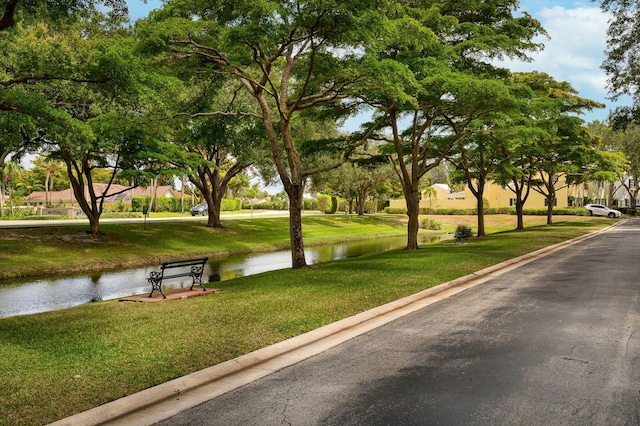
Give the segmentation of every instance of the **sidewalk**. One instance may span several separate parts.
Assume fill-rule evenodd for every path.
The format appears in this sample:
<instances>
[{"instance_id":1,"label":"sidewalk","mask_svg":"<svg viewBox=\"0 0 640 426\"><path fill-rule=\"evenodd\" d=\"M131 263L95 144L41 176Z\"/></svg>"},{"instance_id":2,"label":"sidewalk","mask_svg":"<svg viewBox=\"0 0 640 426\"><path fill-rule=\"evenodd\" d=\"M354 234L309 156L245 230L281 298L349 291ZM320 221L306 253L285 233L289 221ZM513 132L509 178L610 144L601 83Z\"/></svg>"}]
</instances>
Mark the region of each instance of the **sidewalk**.
<instances>
[{"instance_id":1,"label":"sidewalk","mask_svg":"<svg viewBox=\"0 0 640 426\"><path fill-rule=\"evenodd\" d=\"M304 334L171 381L58 421L51 425L96 425L100 424L123 425L150 425L173 416L185 410L325 351L355 337L415 311L447 298L541 257L546 256L611 228L602 230L521 256L455 280L336 322Z\"/></svg>"}]
</instances>

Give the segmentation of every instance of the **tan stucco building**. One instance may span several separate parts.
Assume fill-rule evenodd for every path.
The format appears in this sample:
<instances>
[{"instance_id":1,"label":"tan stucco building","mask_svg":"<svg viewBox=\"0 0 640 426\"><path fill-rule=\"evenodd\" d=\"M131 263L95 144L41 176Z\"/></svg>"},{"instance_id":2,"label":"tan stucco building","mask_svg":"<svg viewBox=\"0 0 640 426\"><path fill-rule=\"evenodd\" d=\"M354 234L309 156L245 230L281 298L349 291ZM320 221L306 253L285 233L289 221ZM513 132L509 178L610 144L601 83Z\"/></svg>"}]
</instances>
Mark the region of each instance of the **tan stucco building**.
<instances>
[{"instance_id":1,"label":"tan stucco building","mask_svg":"<svg viewBox=\"0 0 640 426\"><path fill-rule=\"evenodd\" d=\"M454 192L445 184L433 184L436 194L433 198L424 193L420 205L421 208L445 209L453 208L472 209L477 207L477 200L468 187L459 192ZM503 188L499 185L492 183L488 183L485 188L484 195L485 205L491 208L508 207L515 207L515 194L507 188ZM558 181L556 193L556 207L560 208L569 206L569 190L562 180ZM525 208L534 209L545 208L547 200L543 195L531 189L528 199L525 204ZM406 204L404 199L390 200L390 208L406 208Z\"/></svg>"}]
</instances>

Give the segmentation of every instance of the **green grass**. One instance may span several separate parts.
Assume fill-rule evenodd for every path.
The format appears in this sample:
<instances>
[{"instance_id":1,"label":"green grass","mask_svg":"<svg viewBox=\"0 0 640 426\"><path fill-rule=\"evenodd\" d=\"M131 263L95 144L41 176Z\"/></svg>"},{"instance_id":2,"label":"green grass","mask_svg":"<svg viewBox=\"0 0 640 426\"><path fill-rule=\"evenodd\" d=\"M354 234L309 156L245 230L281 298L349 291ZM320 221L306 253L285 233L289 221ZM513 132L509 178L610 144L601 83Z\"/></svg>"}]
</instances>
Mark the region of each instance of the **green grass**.
<instances>
[{"instance_id":1,"label":"green grass","mask_svg":"<svg viewBox=\"0 0 640 426\"><path fill-rule=\"evenodd\" d=\"M0 425L31 425L47 423L221 362L464 275L493 264L606 226L612 221L597 218L572 218L552 226L531 227L522 232L499 232L463 245L446 242L425 246L417 251L400 250L348 259L301 270L280 270L214 284L223 292L205 297L161 303L126 303L114 301L101 302L54 312L0 319ZM369 227L379 233L382 225L375 219L336 220L319 218L313 222L318 229L305 225L307 236L312 241L343 237L351 226L361 230ZM282 225L275 220L265 227L249 221L240 223L224 231L216 231L216 237L226 238L229 245L259 246L259 242L233 241L232 236L248 236L259 231L279 236L287 220ZM167 241L159 246L182 246L181 242ZM119 231L114 228L109 234L115 239ZM200 226L193 233L210 232Z\"/></svg>"},{"instance_id":2,"label":"green grass","mask_svg":"<svg viewBox=\"0 0 640 426\"><path fill-rule=\"evenodd\" d=\"M143 224L101 224L102 236L92 236L86 232L87 227L78 225L57 227L5 230L0 231L0 247L1 259L0 278L91 271L121 269L135 266L159 264L163 261L202 256L217 257L230 254L283 249L289 247L289 237L288 222L286 218L223 220L224 229L214 229L206 227L206 221L162 222L148 222L145 230ZM337 241L347 241L376 237L397 236L406 234L404 217L398 216L381 215L364 217L352 216L312 216L304 218L304 232L305 244L311 245Z\"/></svg>"}]
</instances>

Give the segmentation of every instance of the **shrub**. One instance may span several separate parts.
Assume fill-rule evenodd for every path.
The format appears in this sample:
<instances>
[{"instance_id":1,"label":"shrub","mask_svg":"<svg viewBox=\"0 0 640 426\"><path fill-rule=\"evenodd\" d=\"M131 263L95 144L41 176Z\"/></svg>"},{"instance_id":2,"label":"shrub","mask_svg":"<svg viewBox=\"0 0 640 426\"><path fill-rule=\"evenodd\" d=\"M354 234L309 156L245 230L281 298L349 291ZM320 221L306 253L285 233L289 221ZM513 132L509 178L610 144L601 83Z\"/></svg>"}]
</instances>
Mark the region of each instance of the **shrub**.
<instances>
[{"instance_id":1,"label":"shrub","mask_svg":"<svg viewBox=\"0 0 640 426\"><path fill-rule=\"evenodd\" d=\"M441 230L441 223L439 222L434 219L428 218L422 218L420 222L420 228L430 230Z\"/></svg>"},{"instance_id":2,"label":"shrub","mask_svg":"<svg viewBox=\"0 0 640 426\"><path fill-rule=\"evenodd\" d=\"M24 218L33 219L37 219L34 208L28 208L14 207L13 216L12 215L10 207L5 206L4 216L0 218L4 220L21 219L26 219Z\"/></svg>"},{"instance_id":3,"label":"shrub","mask_svg":"<svg viewBox=\"0 0 640 426\"><path fill-rule=\"evenodd\" d=\"M65 215L34 215L29 217L29 220L54 220L69 219L69 217Z\"/></svg>"},{"instance_id":4,"label":"shrub","mask_svg":"<svg viewBox=\"0 0 640 426\"><path fill-rule=\"evenodd\" d=\"M365 201L364 209L365 213L372 214L376 212L376 204L374 201L368 200L370 201Z\"/></svg>"},{"instance_id":5,"label":"shrub","mask_svg":"<svg viewBox=\"0 0 640 426\"><path fill-rule=\"evenodd\" d=\"M317 200L311 199L304 199L303 202L303 206L304 210L319 210L318 204L319 204Z\"/></svg>"},{"instance_id":6,"label":"shrub","mask_svg":"<svg viewBox=\"0 0 640 426\"><path fill-rule=\"evenodd\" d=\"M139 212L133 212L130 211L126 212L108 212L101 215L101 218L142 218L143 214Z\"/></svg>"},{"instance_id":7,"label":"shrub","mask_svg":"<svg viewBox=\"0 0 640 426\"><path fill-rule=\"evenodd\" d=\"M457 241L461 241L462 242L471 237L472 235L472 229L469 227L465 225L459 224L456 228L455 234L454 235Z\"/></svg>"},{"instance_id":8,"label":"shrub","mask_svg":"<svg viewBox=\"0 0 640 426\"><path fill-rule=\"evenodd\" d=\"M119 202L107 203L105 204L104 208L104 212L107 213L124 212L128 212L132 210L132 209L131 205L127 204L126 204L122 201L117 201Z\"/></svg>"},{"instance_id":9,"label":"shrub","mask_svg":"<svg viewBox=\"0 0 640 426\"><path fill-rule=\"evenodd\" d=\"M273 210L287 210L288 208L288 202L284 200L270 200L272 201L267 201L254 205L254 209Z\"/></svg>"},{"instance_id":10,"label":"shrub","mask_svg":"<svg viewBox=\"0 0 640 426\"><path fill-rule=\"evenodd\" d=\"M331 205L329 213L331 214L335 214L338 208L338 200L336 196L332 196L331 199Z\"/></svg>"},{"instance_id":11,"label":"shrub","mask_svg":"<svg viewBox=\"0 0 640 426\"><path fill-rule=\"evenodd\" d=\"M566 208L557 208L553 209L553 215L568 215L585 216L589 215L588 210L580 207L568 207ZM530 215L547 216L547 208L540 208L538 209L524 209L523 212L524 215Z\"/></svg>"},{"instance_id":12,"label":"shrub","mask_svg":"<svg viewBox=\"0 0 640 426\"><path fill-rule=\"evenodd\" d=\"M474 209L452 208L440 209L420 208L420 215L477 215L477 209L473 208Z\"/></svg>"},{"instance_id":13,"label":"shrub","mask_svg":"<svg viewBox=\"0 0 640 426\"><path fill-rule=\"evenodd\" d=\"M319 210L325 213L328 213L330 209L330 201L331 197L327 195L323 194L319 194L318 197L318 210Z\"/></svg>"},{"instance_id":14,"label":"shrub","mask_svg":"<svg viewBox=\"0 0 640 426\"><path fill-rule=\"evenodd\" d=\"M234 199L226 198L222 200L221 207L221 211L233 211L240 210L242 207L242 200L238 199Z\"/></svg>"},{"instance_id":15,"label":"shrub","mask_svg":"<svg viewBox=\"0 0 640 426\"><path fill-rule=\"evenodd\" d=\"M384 212L388 214L402 214L406 215L408 213L407 212L406 208L405 208L385 207Z\"/></svg>"}]
</instances>

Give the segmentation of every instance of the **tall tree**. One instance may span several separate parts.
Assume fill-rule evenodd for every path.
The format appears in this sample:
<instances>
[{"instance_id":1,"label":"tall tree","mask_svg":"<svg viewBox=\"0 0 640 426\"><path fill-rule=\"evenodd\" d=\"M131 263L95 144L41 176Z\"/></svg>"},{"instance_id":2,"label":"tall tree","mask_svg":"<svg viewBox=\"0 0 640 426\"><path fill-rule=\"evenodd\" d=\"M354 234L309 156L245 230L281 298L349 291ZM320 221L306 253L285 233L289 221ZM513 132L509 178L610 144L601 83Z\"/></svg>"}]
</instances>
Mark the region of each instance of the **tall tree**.
<instances>
[{"instance_id":1,"label":"tall tree","mask_svg":"<svg viewBox=\"0 0 640 426\"><path fill-rule=\"evenodd\" d=\"M588 179L603 181L607 186L607 203L610 208L614 208L614 196L623 183L626 179L630 164L623 151L624 147L623 140L625 132L618 131L614 131L610 125L596 120L587 125L588 132L599 139L599 143L600 159L597 165L589 172ZM632 156L636 153L637 149L632 148Z\"/></svg>"},{"instance_id":2,"label":"tall tree","mask_svg":"<svg viewBox=\"0 0 640 426\"><path fill-rule=\"evenodd\" d=\"M160 84L144 72L140 62L134 54L135 43L120 26L102 19L103 15L96 13L84 19L67 23L29 28L21 39L15 42L13 59L23 70L29 67L39 70L44 61L56 61L51 58L44 59L28 50L32 48L42 54L55 54L57 61L55 70L68 76L60 79L43 78L22 82L28 85L32 98L41 108L34 111L34 116L43 117L42 110L49 114L48 120L40 119L39 135L36 139L52 157L64 161L71 186L80 207L88 217L92 234L100 233L99 222L105 199L118 171L138 169L140 160L149 157L149 145L156 144L148 130L161 126L139 126L156 100L153 92ZM94 171L108 169L112 172L106 185L99 188L94 185ZM28 109L31 101L27 99L25 105ZM16 54L24 51L24 56Z\"/></svg>"},{"instance_id":3,"label":"tall tree","mask_svg":"<svg viewBox=\"0 0 640 426\"><path fill-rule=\"evenodd\" d=\"M485 204L484 193L486 185L490 182L492 173L494 173L499 164L499 160L503 145L502 140L489 132L482 132L477 134L466 143L461 145L454 154L447 158L457 169L461 173L458 182L464 182L476 199L477 229L476 236L481 237L486 236L485 225Z\"/></svg>"},{"instance_id":4,"label":"tall tree","mask_svg":"<svg viewBox=\"0 0 640 426\"><path fill-rule=\"evenodd\" d=\"M262 123L244 118L242 112L249 110L251 105L247 105L246 94L240 93L235 95L230 105L227 95L235 89L226 79L186 74L184 93L185 100L175 107L179 112L173 121L178 128L173 139L178 151L172 150L166 160L184 173L197 188L208 207L208 227L222 227L221 217L222 203L233 180L240 175L255 162L261 163L268 156ZM209 111L225 110L228 114L210 115ZM241 110L238 115L234 115L234 110Z\"/></svg>"},{"instance_id":5,"label":"tall tree","mask_svg":"<svg viewBox=\"0 0 640 426\"><path fill-rule=\"evenodd\" d=\"M528 140L536 144L530 151L535 157L536 176L532 182L532 189L545 197L547 206L547 224L553 224L553 208L557 201L557 192L561 187L583 180L588 169L599 160L597 149L598 140L587 131L584 121L577 115L596 108L603 108L604 104L585 98L579 97L577 91L567 82L558 82L547 74L534 72L514 75L514 80L526 85L534 92L534 98L528 118L530 127L534 127L543 132Z\"/></svg>"},{"instance_id":6,"label":"tall tree","mask_svg":"<svg viewBox=\"0 0 640 426\"><path fill-rule=\"evenodd\" d=\"M232 179L239 175L255 162L264 159L264 136L262 132L249 122L238 117L227 117L219 116L193 119L189 120L187 125L176 136L175 141L178 148L187 150L187 154L176 152L170 160L173 165L184 170L190 181L197 187L208 206L208 227L222 228L221 218L222 202L227 194Z\"/></svg>"},{"instance_id":7,"label":"tall tree","mask_svg":"<svg viewBox=\"0 0 640 426\"><path fill-rule=\"evenodd\" d=\"M622 179L621 184L625 189L629 195L631 208L637 208L640 190L640 125L634 124L626 128L622 135L622 150L628 162L627 175L627 179Z\"/></svg>"},{"instance_id":8,"label":"tall tree","mask_svg":"<svg viewBox=\"0 0 640 426\"><path fill-rule=\"evenodd\" d=\"M335 195L344 198L348 204L348 214L355 213L361 216L365 214L365 202L373 196L380 187L392 181L394 175L388 162L381 162L373 160L367 156L356 156L349 162L336 169L316 175L312 179L312 188L317 191L321 191L326 194Z\"/></svg>"},{"instance_id":9,"label":"tall tree","mask_svg":"<svg viewBox=\"0 0 640 426\"><path fill-rule=\"evenodd\" d=\"M419 197L422 177L432 169L436 168L455 146L479 130L476 123L484 117L495 113L502 106L493 95L503 90L494 78L504 76L504 72L491 66L488 62L491 58L505 55L525 58L525 52L540 47L531 39L543 32L538 22L526 14L520 17L513 16L517 1L490 1L471 4L452 1L410 3L396 9L381 40L374 68L373 89L365 93L368 104L389 116L387 134L383 137L390 145L390 157L401 181L409 215L407 250L418 249Z\"/></svg>"},{"instance_id":10,"label":"tall tree","mask_svg":"<svg viewBox=\"0 0 640 426\"><path fill-rule=\"evenodd\" d=\"M257 110L237 113L260 121L265 129L274 163L289 199L290 238L293 268L306 267L302 229L302 201L306 179L314 173L336 167L344 162L353 148L349 141L342 141L342 156L332 164L304 167L294 135L295 118L305 112L340 111L341 101L354 94L351 89L362 76L359 66L367 40L376 31L379 16L374 13L379 7L377 3L359 0L339 1L314 0L303 2L279 1L233 1L195 2L184 0L174 0L152 14L147 22L139 26L138 31L150 49L166 53L168 62L183 67L196 67L199 72L221 75L231 79L254 100ZM226 110L210 111L210 115L229 115Z\"/></svg>"},{"instance_id":11,"label":"tall tree","mask_svg":"<svg viewBox=\"0 0 640 426\"><path fill-rule=\"evenodd\" d=\"M636 208L639 200L640 188L640 125L632 123L627 125L622 129L614 130L610 128L606 129L599 128L594 130L597 134L603 138L605 143L610 147L610 158L614 164L620 166L612 169L618 171L614 174L619 185L629 196L631 208ZM622 166L620 160L616 154L623 154L625 162ZM612 192L616 192L618 188L613 188Z\"/></svg>"},{"instance_id":12,"label":"tall tree","mask_svg":"<svg viewBox=\"0 0 640 426\"><path fill-rule=\"evenodd\" d=\"M495 179L495 175L510 149L510 143L513 133L514 121L519 120L522 113L521 88L512 86L505 80L493 81L493 90L487 90L486 86L480 91L492 100L481 107L475 107L476 111L485 108L486 113L477 119L470 129L473 133L471 137L462 140L447 157L449 162L457 168L457 173L452 174L452 177L459 176L457 182L464 182L476 199L477 223L477 237L486 237L485 224L485 205L484 192L487 184Z\"/></svg>"},{"instance_id":13,"label":"tall tree","mask_svg":"<svg viewBox=\"0 0 640 426\"><path fill-rule=\"evenodd\" d=\"M636 0L601 0L601 6L603 10L612 14L612 18L609 23L606 58L602 65L609 77L609 87L614 99L618 99L623 95L630 95L633 100L633 105L616 108L612 114L614 128L623 127L632 122L640 122L640 93L638 89L640 85L640 69L637 65L640 61L640 2Z\"/></svg>"}]
</instances>

